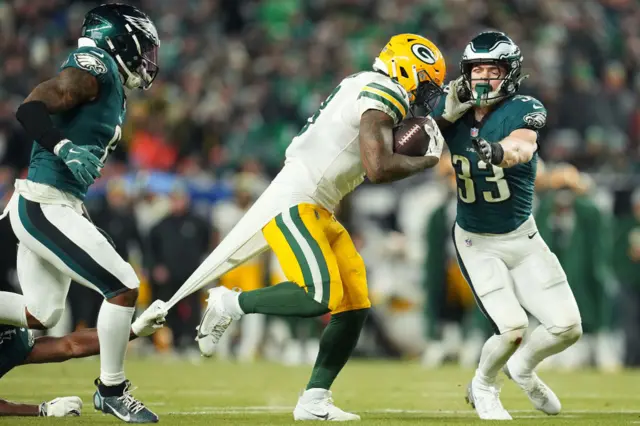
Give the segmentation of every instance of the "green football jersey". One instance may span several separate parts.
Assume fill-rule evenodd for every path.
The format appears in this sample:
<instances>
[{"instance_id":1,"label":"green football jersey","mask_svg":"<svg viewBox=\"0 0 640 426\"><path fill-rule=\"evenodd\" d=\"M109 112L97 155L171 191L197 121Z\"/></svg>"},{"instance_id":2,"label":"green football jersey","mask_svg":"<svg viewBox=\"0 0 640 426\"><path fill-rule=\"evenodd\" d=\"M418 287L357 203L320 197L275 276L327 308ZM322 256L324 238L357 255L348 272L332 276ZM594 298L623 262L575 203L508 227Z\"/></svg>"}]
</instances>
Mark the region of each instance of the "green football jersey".
<instances>
[{"instance_id":1,"label":"green football jersey","mask_svg":"<svg viewBox=\"0 0 640 426\"><path fill-rule=\"evenodd\" d=\"M33 334L27 329L3 325L0 328L0 378L2 377L15 367L22 364L27 357L31 352L35 342Z\"/></svg>"},{"instance_id":2,"label":"green football jersey","mask_svg":"<svg viewBox=\"0 0 640 426\"><path fill-rule=\"evenodd\" d=\"M537 154L527 163L504 169L484 162L480 160L472 145L472 137L480 137L490 142L498 142L515 130L523 128L537 131L544 127L546 120L546 110L540 101L530 96L516 95L503 101L479 123L475 121L472 110L442 132L451 154L451 160L455 169L458 188L458 197L456 222L464 230L475 233L502 234L515 230L531 216L537 164ZM443 96L433 114L436 118L443 113L445 100Z\"/></svg>"},{"instance_id":3,"label":"green football jersey","mask_svg":"<svg viewBox=\"0 0 640 426\"><path fill-rule=\"evenodd\" d=\"M99 95L95 100L59 114L52 115L52 119L56 127L60 129L65 137L77 145L97 145L105 149L105 155L100 159L104 162L109 153L114 150L121 137L121 127L126 113L126 99L116 62L104 51L96 47L80 47L71 53L60 69L71 67L82 69L96 77L99 83ZM49 185L83 200L89 187L78 181L60 158L42 147L36 142L33 146L28 174L28 179L34 182Z\"/></svg>"}]
</instances>

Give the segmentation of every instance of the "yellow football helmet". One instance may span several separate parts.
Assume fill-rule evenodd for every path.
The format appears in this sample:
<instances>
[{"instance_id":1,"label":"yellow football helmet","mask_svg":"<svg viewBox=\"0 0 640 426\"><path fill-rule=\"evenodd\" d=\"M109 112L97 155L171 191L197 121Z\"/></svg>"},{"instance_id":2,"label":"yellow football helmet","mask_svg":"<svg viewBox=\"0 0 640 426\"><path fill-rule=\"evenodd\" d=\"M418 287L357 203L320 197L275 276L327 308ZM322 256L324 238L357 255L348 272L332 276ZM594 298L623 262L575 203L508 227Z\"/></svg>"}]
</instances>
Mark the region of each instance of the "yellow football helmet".
<instances>
[{"instance_id":1,"label":"yellow football helmet","mask_svg":"<svg viewBox=\"0 0 640 426\"><path fill-rule=\"evenodd\" d=\"M428 107L431 100L441 94L446 72L446 65L442 53L432 42L421 36L413 34L400 34L392 37L375 60L374 69L385 73L397 81L408 92L411 104L422 103Z\"/></svg>"}]
</instances>

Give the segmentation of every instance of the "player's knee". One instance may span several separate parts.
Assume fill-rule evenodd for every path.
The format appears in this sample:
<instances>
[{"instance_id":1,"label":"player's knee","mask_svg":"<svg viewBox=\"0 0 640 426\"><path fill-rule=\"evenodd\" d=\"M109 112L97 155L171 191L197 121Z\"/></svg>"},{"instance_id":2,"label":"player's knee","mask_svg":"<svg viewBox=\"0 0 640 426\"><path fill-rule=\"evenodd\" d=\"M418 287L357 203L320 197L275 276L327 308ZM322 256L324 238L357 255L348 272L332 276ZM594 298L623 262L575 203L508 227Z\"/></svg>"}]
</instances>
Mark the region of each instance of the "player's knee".
<instances>
[{"instance_id":1,"label":"player's knee","mask_svg":"<svg viewBox=\"0 0 640 426\"><path fill-rule=\"evenodd\" d=\"M526 329L526 325L525 327L521 328L514 329L501 333L502 340L509 344L513 346L518 346L522 343Z\"/></svg>"},{"instance_id":2,"label":"player's knee","mask_svg":"<svg viewBox=\"0 0 640 426\"><path fill-rule=\"evenodd\" d=\"M39 329L49 329L53 327L58 323L62 316L64 312L64 307L58 308L52 308L44 312L39 312L37 316L32 314L32 317L43 327Z\"/></svg>"},{"instance_id":3,"label":"player's knee","mask_svg":"<svg viewBox=\"0 0 640 426\"><path fill-rule=\"evenodd\" d=\"M138 296L139 291L136 287L135 289L129 289L117 295L107 299L110 303L121 306L130 307L135 306Z\"/></svg>"},{"instance_id":4,"label":"player's knee","mask_svg":"<svg viewBox=\"0 0 640 426\"><path fill-rule=\"evenodd\" d=\"M121 274L118 275L122 281L122 283L126 288L133 289L137 290L140 286L140 282L138 277L135 271L131 265L126 262L122 262L121 266L122 270Z\"/></svg>"},{"instance_id":5,"label":"player's knee","mask_svg":"<svg viewBox=\"0 0 640 426\"><path fill-rule=\"evenodd\" d=\"M571 344L575 343L579 340L583 333L582 325L579 323L566 327L551 327L547 330L552 334L563 339Z\"/></svg>"}]
</instances>

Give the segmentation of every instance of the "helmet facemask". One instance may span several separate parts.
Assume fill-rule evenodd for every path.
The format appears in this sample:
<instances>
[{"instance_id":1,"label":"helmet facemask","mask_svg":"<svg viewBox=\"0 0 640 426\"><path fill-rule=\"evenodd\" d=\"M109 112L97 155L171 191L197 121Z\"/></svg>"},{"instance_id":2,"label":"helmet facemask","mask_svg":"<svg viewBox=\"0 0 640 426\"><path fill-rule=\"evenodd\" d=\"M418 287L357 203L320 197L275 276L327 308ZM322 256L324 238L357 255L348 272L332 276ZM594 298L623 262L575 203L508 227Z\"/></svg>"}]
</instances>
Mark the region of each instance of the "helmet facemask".
<instances>
[{"instance_id":1,"label":"helmet facemask","mask_svg":"<svg viewBox=\"0 0 640 426\"><path fill-rule=\"evenodd\" d=\"M461 100L475 99L475 105L480 107L492 105L516 93L521 83L529 75L521 76L521 67L523 59L519 48L506 34L495 31L488 31L479 34L466 46L460 65L460 70L463 77ZM473 68L478 65L496 65L505 71L505 75L498 78L492 78L472 79L471 73ZM494 90L488 81L497 79L501 80L499 86ZM474 88L473 83L476 83Z\"/></svg>"},{"instance_id":2,"label":"helmet facemask","mask_svg":"<svg viewBox=\"0 0 640 426\"><path fill-rule=\"evenodd\" d=\"M128 30L128 35L121 35L117 36L113 39L107 38L106 40L123 74L124 84L127 88L131 89L140 88L146 90L150 88L159 71L157 55L158 45L140 33L132 30L128 24L124 26Z\"/></svg>"},{"instance_id":3,"label":"helmet facemask","mask_svg":"<svg viewBox=\"0 0 640 426\"><path fill-rule=\"evenodd\" d=\"M427 110L427 114L433 111L437 105L440 98L444 93L444 90L437 84L433 80L426 70L416 71L414 65L413 69L416 79L419 82L415 91L415 104L423 106Z\"/></svg>"},{"instance_id":4,"label":"helmet facemask","mask_svg":"<svg viewBox=\"0 0 640 426\"><path fill-rule=\"evenodd\" d=\"M409 88L407 91L409 95L410 104L422 106L427 109L427 113L431 112L437 104L439 98L444 92L442 88L434 81L426 70L417 71L416 65L412 65L411 71L415 84L413 85L414 89ZM409 77L405 68L397 66L395 59L391 59L392 78L398 80L398 67L401 74L405 79Z\"/></svg>"}]
</instances>

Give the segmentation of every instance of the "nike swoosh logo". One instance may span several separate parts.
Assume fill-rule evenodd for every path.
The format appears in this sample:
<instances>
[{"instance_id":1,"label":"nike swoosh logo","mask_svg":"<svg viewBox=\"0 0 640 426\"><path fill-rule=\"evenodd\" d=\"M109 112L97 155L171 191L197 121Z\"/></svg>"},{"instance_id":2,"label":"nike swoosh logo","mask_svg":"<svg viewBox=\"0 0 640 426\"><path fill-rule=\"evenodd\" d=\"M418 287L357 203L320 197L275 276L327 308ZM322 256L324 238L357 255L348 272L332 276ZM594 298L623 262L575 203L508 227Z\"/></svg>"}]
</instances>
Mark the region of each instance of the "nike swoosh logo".
<instances>
[{"instance_id":1,"label":"nike swoosh logo","mask_svg":"<svg viewBox=\"0 0 640 426\"><path fill-rule=\"evenodd\" d=\"M91 53L101 58L104 58L104 54L93 51Z\"/></svg>"},{"instance_id":2,"label":"nike swoosh logo","mask_svg":"<svg viewBox=\"0 0 640 426\"><path fill-rule=\"evenodd\" d=\"M534 104L532 105L533 109L540 109L545 108L541 105L538 105Z\"/></svg>"},{"instance_id":3,"label":"nike swoosh logo","mask_svg":"<svg viewBox=\"0 0 640 426\"><path fill-rule=\"evenodd\" d=\"M82 152L72 149L71 148L69 152L72 153L76 154L80 154Z\"/></svg>"},{"instance_id":4,"label":"nike swoosh logo","mask_svg":"<svg viewBox=\"0 0 640 426\"><path fill-rule=\"evenodd\" d=\"M319 419L326 420L324 421L328 420L329 414L328 412L323 415L319 415L312 413L311 414Z\"/></svg>"},{"instance_id":5,"label":"nike swoosh logo","mask_svg":"<svg viewBox=\"0 0 640 426\"><path fill-rule=\"evenodd\" d=\"M109 404L105 402L105 405L109 407L112 411L113 414L120 419L126 422L129 422L130 420L130 415L128 412L125 416L120 413Z\"/></svg>"},{"instance_id":6,"label":"nike swoosh logo","mask_svg":"<svg viewBox=\"0 0 640 426\"><path fill-rule=\"evenodd\" d=\"M533 232L535 233L528 235L528 238L531 239L537 234L537 232Z\"/></svg>"}]
</instances>

